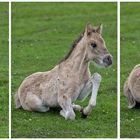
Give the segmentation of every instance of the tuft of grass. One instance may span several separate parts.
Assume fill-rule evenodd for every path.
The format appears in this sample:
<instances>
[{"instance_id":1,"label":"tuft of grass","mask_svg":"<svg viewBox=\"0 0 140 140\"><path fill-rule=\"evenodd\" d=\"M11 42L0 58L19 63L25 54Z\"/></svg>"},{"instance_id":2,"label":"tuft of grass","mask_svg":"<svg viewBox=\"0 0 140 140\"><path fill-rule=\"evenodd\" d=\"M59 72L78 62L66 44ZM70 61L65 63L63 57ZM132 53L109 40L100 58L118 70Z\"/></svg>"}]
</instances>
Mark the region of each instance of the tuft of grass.
<instances>
[{"instance_id":1,"label":"tuft of grass","mask_svg":"<svg viewBox=\"0 0 140 140\"><path fill-rule=\"evenodd\" d=\"M42 113L28 112L21 109L15 109L14 102L12 99L12 138L43 138L47 137L60 138L116 138L117 118L117 95L116 97L117 89L117 81L116 77L117 70L116 66L117 64L116 60L117 48L116 44L117 44L116 36L117 32L116 25L116 20L117 14L116 3L12 3L12 95L14 95L22 81L25 77L35 72L40 71L47 71L53 68L59 61L68 51L72 41L76 39L79 34L82 33L85 27L86 23L90 22L96 25L100 23L104 24L103 35L107 46L114 59L114 63L112 67L107 69L103 69L95 68L92 64L90 67L92 73L97 72L101 74L103 78L99 92L97 100L97 105L91 114L87 119L82 119L80 113L76 112L76 120L72 121L65 121L59 114L59 109L52 109L46 113ZM88 98L83 102L76 101L84 107L88 104L89 98Z\"/></svg>"},{"instance_id":2,"label":"tuft of grass","mask_svg":"<svg viewBox=\"0 0 140 140\"><path fill-rule=\"evenodd\" d=\"M8 106L8 12L8 3L1 3L0 1L0 138L8 138Z\"/></svg>"},{"instance_id":3,"label":"tuft of grass","mask_svg":"<svg viewBox=\"0 0 140 140\"><path fill-rule=\"evenodd\" d=\"M121 3L121 137L124 138L140 138L140 113L139 109L128 109L127 106L127 100L125 96L124 98L123 91L123 86L125 81L129 75L129 74L134 67L136 65L140 63L140 47L139 49L140 41L140 36L138 28L139 27L140 19L137 17L139 17L140 9L137 7L140 7L140 3Z\"/></svg>"}]
</instances>

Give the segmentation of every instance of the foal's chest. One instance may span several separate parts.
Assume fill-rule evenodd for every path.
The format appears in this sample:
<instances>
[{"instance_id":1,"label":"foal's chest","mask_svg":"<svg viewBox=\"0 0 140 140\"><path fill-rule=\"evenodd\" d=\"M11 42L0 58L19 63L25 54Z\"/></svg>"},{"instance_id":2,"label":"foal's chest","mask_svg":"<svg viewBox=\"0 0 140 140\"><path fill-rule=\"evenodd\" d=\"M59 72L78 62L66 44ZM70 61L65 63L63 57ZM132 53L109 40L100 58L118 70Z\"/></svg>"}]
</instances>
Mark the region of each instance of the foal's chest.
<instances>
[{"instance_id":1,"label":"foal's chest","mask_svg":"<svg viewBox=\"0 0 140 140\"><path fill-rule=\"evenodd\" d=\"M74 78L70 80L69 78L70 82L70 84L68 81L68 85L67 85L69 90L70 88L72 92L71 91L71 96L72 102L76 101L78 97L81 92L81 90L82 90L84 86L86 81L82 79L80 79L80 78L75 76Z\"/></svg>"},{"instance_id":2,"label":"foal's chest","mask_svg":"<svg viewBox=\"0 0 140 140\"><path fill-rule=\"evenodd\" d=\"M59 77L60 79L59 84L59 88L63 90L61 91L65 91L64 95L65 94L69 94L70 95L73 102L76 100L81 92L81 91L83 88L88 78L88 76L80 74L81 73L75 72L75 73L69 70L66 71L66 70L60 73L62 74L58 75L61 77Z\"/></svg>"},{"instance_id":3,"label":"foal's chest","mask_svg":"<svg viewBox=\"0 0 140 140\"><path fill-rule=\"evenodd\" d=\"M85 84L84 83L80 85L75 89L75 90L72 95L72 102L76 101L81 92L84 87Z\"/></svg>"}]
</instances>

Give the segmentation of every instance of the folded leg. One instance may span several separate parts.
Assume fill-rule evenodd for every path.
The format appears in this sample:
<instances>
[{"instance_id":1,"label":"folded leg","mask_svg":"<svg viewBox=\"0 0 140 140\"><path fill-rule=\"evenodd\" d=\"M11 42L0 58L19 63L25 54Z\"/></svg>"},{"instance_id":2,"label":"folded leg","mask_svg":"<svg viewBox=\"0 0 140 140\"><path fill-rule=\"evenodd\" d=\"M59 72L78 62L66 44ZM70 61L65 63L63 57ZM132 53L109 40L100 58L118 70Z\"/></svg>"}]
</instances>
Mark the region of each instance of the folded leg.
<instances>
[{"instance_id":1,"label":"folded leg","mask_svg":"<svg viewBox=\"0 0 140 140\"><path fill-rule=\"evenodd\" d=\"M73 103L72 106L75 111L80 111L80 113L83 109L84 108L79 105Z\"/></svg>"},{"instance_id":2,"label":"folded leg","mask_svg":"<svg viewBox=\"0 0 140 140\"><path fill-rule=\"evenodd\" d=\"M91 80L92 84L91 88L92 90L91 98L90 98L88 106L85 107L82 112L85 117L90 114L92 110L96 105L97 94L98 92L101 80L101 76L97 73L95 73L92 78Z\"/></svg>"},{"instance_id":3,"label":"folded leg","mask_svg":"<svg viewBox=\"0 0 140 140\"><path fill-rule=\"evenodd\" d=\"M66 96L67 95L63 95L61 96L60 96L58 101L60 106L61 106L62 110L60 112L61 117L62 115L67 121L67 119L74 120L75 118L75 113L74 113L71 101L71 98Z\"/></svg>"}]
</instances>

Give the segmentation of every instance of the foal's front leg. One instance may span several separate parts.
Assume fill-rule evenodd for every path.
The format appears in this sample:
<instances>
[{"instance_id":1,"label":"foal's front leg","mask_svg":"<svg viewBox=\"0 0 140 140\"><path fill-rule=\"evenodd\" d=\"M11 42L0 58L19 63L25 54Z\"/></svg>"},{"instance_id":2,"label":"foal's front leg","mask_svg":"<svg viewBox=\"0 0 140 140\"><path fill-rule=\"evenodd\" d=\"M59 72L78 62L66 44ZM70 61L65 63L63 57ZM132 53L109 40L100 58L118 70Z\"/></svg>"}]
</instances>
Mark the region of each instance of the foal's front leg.
<instances>
[{"instance_id":1,"label":"foal's front leg","mask_svg":"<svg viewBox=\"0 0 140 140\"><path fill-rule=\"evenodd\" d=\"M72 106L75 111L83 112L82 111L83 109L84 108L79 105L73 103Z\"/></svg>"},{"instance_id":2,"label":"foal's front leg","mask_svg":"<svg viewBox=\"0 0 140 140\"><path fill-rule=\"evenodd\" d=\"M97 73L95 73L92 77L91 81L92 85L91 90L92 88L92 91L91 98L90 98L88 106L83 109L82 111L83 117L85 117L90 114L92 110L96 105L96 101L97 95L101 80L101 75L100 75Z\"/></svg>"},{"instance_id":3,"label":"foal's front leg","mask_svg":"<svg viewBox=\"0 0 140 140\"><path fill-rule=\"evenodd\" d=\"M61 106L62 110L60 112L61 117L62 115L67 121L67 119L74 120L75 118L75 112L74 112L72 104L71 99L70 97L64 94L62 96L61 94L58 98L59 105Z\"/></svg>"}]
</instances>

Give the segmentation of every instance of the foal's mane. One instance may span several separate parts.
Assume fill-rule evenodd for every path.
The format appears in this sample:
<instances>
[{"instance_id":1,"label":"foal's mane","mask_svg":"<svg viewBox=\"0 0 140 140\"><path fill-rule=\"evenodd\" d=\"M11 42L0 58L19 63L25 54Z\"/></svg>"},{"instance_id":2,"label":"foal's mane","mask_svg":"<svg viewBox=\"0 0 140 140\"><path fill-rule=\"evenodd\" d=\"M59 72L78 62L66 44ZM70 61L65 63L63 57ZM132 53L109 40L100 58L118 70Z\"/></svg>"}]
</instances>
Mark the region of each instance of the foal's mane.
<instances>
[{"instance_id":1,"label":"foal's mane","mask_svg":"<svg viewBox=\"0 0 140 140\"><path fill-rule=\"evenodd\" d=\"M77 45L83 37L84 31L72 44L72 45L69 51L65 57L59 62L59 64L64 61L68 59L71 54Z\"/></svg>"}]
</instances>

